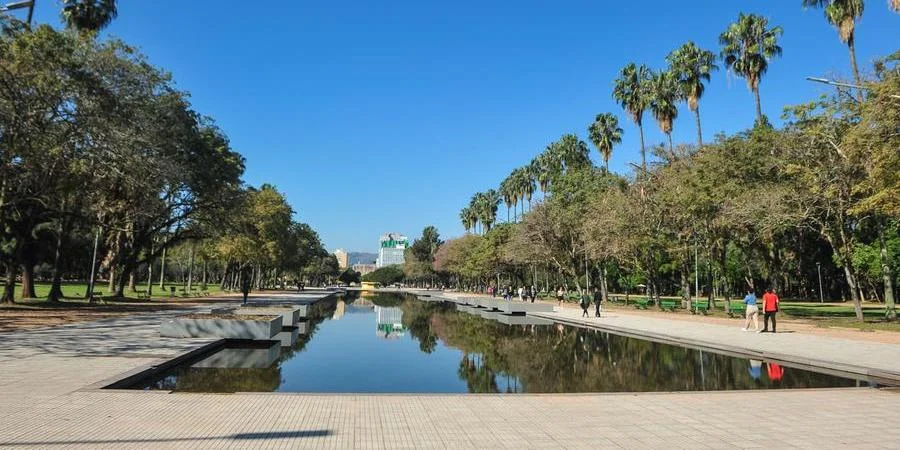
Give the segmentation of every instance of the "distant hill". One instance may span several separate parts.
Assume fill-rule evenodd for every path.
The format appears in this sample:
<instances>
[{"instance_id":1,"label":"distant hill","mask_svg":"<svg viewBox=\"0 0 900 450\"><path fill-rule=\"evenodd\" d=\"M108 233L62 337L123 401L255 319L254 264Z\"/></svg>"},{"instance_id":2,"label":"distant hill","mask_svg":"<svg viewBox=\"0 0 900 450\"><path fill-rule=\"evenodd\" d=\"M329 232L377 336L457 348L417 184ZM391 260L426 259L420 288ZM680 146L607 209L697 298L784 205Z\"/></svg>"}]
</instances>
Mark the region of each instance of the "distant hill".
<instances>
[{"instance_id":1,"label":"distant hill","mask_svg":"<svg viewBox=\"0 0 900 450\"><path fill-rule=\"evenodd\" d=\"M374 264L378 256L376 253L358 252L349 252L348 255L349 265L360 264Z\"/></svg>"}]
</instances>

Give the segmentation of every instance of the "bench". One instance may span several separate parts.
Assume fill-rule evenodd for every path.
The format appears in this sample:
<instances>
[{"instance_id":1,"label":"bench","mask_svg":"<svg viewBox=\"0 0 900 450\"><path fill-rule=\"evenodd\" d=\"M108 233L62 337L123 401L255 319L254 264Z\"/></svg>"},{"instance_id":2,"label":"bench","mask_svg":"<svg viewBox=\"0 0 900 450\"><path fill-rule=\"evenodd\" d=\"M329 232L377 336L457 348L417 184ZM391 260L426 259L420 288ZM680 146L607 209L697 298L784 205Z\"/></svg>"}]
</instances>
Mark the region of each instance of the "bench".
<instances>
[{"instance_id":1,"label":"bench","mask_svg":"<svg viewBox=\"0 0 900 450\"><path fill-rule=\"evenodd\" d=\"M138 300L139 299L145 299L149 300L150 298L150 296L148 292L146 291L137 291Z\"/></svg>"},{"instance_id":2,"label":"bench","mask_svg":"<svg viewBox=\"0 0 900 450\"><path fill-rule=\"evenodd\" d=\"M634 300L634 305L636 309L647 309L650 302L649 298L643 297L636 297Z\"/></svg>"},{"instance_id":3,"label":"bench","mask_svg":"<svg viewBox=\"0 0 900 450\"><path fill-rule=\"evenodd\" d=\"M661 309L669 311L674 312L680 302L681 301L669 299L661 299L660 302Z\"/></svg>"},{"instance_id":4,"label":"bench","mask_svg":"<svg viewBox=\"0 0 900 450\"><path fill-rule=\"evenodd\" d=\"M735 317L739 318L743 318L745 314L745 305L742 303L730 303L730 310L728 313L729 317L735 318Z\"/></svg>"},{"instance_id":5,"label":"bench","mask_svg":"<svg viewBox=\"0 0 900 450\"><path fill-rule=\"evenodd\" d=\"M702 300L698 299L692 301L692 314L702 313L703 315L707 315L709 310L709 300L707 299Z\"/></svg>"}]
</instances>

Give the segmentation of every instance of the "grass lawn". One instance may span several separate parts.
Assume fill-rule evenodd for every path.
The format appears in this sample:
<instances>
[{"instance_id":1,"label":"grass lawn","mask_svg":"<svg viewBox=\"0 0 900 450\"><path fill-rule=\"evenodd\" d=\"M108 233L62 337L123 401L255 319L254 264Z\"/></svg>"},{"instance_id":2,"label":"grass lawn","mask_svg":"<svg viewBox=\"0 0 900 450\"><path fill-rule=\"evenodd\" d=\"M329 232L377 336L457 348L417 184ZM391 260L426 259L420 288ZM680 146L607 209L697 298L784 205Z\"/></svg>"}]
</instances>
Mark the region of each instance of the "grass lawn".
<instances>
[{"instance_id":1,"label":"grass lawn","mask_svg":"<svg viewBox=\"0 0 900 450\"><path fill-rule=\"evenodd\" d=\"M87 283L83 282L62 283L63 296L67 300L83 300L87 289ZM176 287L176 295L177 297L186 286L182 283L166 283L165 290L160 289L158 283L154 283L153 290L153 294L154 298L164 298L170 296L170 286ZM36 282L35 289L38 300L42 300L46 298L50 290L51 284L47 282ZM110 295L107 283L101 283L97 282L94 289L95 295L106 296ZM222 292L218 284L208 284L206 292L213 294ZM132 292L126 287L125 292L125 298L138 299L138 293ZM22 287L20 283L16 285L15 297L17 301L21 300L21 293ZM139 284L136 289L141 293L146 292L147 284ZM200 283L195 282L192 286L192 292L196 293L200 291Z\"/></svg>"}]
</instances>

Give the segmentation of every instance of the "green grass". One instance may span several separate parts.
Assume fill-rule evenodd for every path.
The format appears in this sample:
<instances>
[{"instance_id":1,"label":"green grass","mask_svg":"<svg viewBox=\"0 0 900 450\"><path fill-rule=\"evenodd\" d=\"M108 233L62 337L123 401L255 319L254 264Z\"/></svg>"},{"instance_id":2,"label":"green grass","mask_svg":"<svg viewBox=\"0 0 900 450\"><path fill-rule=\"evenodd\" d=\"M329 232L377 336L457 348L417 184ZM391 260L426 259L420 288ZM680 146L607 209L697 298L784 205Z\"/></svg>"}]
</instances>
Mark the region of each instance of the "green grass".
<instances>
[{"instance_id":1,"label":"green grass","mask_svg":"<svg viewBox=\"0 0 900 450\"><path fill-rule=\"evenodd\" d=\"M87 283L83 282L62 283L63 296L68 300L82 300L87 290ZM153 288L153 297L168 297L170 293L169 287L173 285L176 289L176 296L179 296L180 292L186 285L182 283L166 283L165 290L160 289L158 283L154 283ZM49 293L51 284L47 282L37 282L35 285L35 292L38 299L45 299ZM99 292L102 296L106 296L110 295L107 283L96 283L94 290L95 294ZM221 292L220 285L211 283L207 285L207 292L212 294ZM17 282L15 293L16 301L21 300L22 285ZM138 294L130 291L126 286L125 293L125 298L138 299ZM200 283L196 282L192 284L192 292L200 292ZM136 289L140 292L146 292L147 284L139 284Z\"/></svg>"}]
</instances>

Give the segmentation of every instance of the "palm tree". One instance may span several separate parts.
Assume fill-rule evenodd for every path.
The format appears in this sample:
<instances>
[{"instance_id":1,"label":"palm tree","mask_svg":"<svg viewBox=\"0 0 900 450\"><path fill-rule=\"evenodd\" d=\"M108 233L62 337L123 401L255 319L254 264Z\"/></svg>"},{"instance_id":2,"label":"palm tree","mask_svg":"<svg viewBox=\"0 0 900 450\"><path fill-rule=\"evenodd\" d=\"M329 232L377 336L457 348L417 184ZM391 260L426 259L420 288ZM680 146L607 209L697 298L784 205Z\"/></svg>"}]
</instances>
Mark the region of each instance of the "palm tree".
<instances>
[{"instance_id":1,"label":"palm tree","mask_svg":"<svg viewBox=\"0 0 900 450\"><path fill-rule=\"evenodd\" d=\"M533 175L538 185L538 187L542 193L546 193L549 188L551 178L551 174L548 161L548 155L546 151L534 158L530 164Z\"/></svg>"},{"instance_id":2,"label":"palm tree","mask_svg":"<svg viewBox=\"0 0 900 450\"><path fill-rule=\"evenodd\" d=\"M611 113L596 114L595 120L588 128L589 137L601 155L607 172L609 172L608 164L612 151L614 145L621 143L623 131L619 126L617 117Z\"/></svg>"},{"instance_id":3,"label":"palm tree","mask_svg":"<svg viewBox=\"0 0 900 450\"><path fill-rule=\"evenodd\" d=\"M512 180L513 174L511 174L501 182L499 188L499 192L507 208L507 222L511 221L509 212L511 207L514 203L516 197L515 197L512 186L513 184Z\"/></svg>"},{"instance_id":4,"label":"palm tree","mask_svg":"<svg viewBox=\"0 0 900 450\"><path fill-rule=\"evenodd\" d=\"M675 75L669 71L662 71L653 75L651 79L650 88L651 97L649 107L660 128L667 136L669 144L669 150L673 149L671 133L673 129L673 124L678 114L677 104L682 98Z\"/></svg>"},{"instance_id":5,"label":"palm tree","mask_svg":"<svg viewBox=\"0 0 900 450\"><path fill-rule=\"evenodd\" d=\"M529 165L521 168L521 185L525 200L526 200L530 211L532 197L536 189L535 178L534 174L532 172L532 167ZM524 207L525 203L523 201L523 215L524 213Z\"/></svg>"},{"instance_id":6,"label":"palm tree","mask_svg":"<svg viewBox=\"0 0 900 450\"><path fill-rule=\"evenodd\" d=\"M480 222L483 224L484 232L489 232L492 226L496 221L496 214L500 201L500 195L495 189L489 189L488 191L476 194L477 199L476 200L477 210Z\"/></svg>"},{"instance_id":7,"label":"palm tree","mask_svg":"<svg viewBox=\"0 0 900 450\"><path fill-rule=\"evenodd\" d=\"M682 96L687 99L689 109L694 112L697 130L698 148L703 146L699 106L699 101L705 91L704 82L709 82L711 73L719 68L715 63L716 57L712 51L699 48L694 42L690 41L668 54L666 59L670 66L670 71L674 73Z\"/></svg>"},{"instance_id":8,"label":"palm tree","mask_svg":"<svg viewBox=\"0 0 900 450\"><path fill-rule=\"evenodd\" d=\"M464 207L460 212L459 216L464 229L468 232L474 228L476 220L473 211L470 207Z\"/></svg>"},{"instance_id":9,"label":"palm tree","mask_svg":"<svg viewBox=\"0 0 900 450\"><path fill-rule=\"evenodd\" d=\"M643 113L648 106L649 100L647 89L651 71L644 65L637 66L632 62L623 68L614 83L613 96L629 115L639 128L642 168L646 170L646 156L642 124Z\"/></svg>"},{"instance_id":10,"label":"palm tree","mask_svg":"<svg viewBox=\"0 0 900 450\"><path fill-rule=\"evenodd\" d=\"M116 0L63 0L63 8L61 14L63 20L68 28L72 28L81 31L97 32L109 24L117 15L117 9Z\"/></svg>"},{"instance_id":11,"label":"palm tree","mask_svg":"<svg viewBox=\"0 0 900 450\"><path fill-rule=\"evenodd\" d=\"M781 55L782 49L777 42L783 31L779 25L768 29L768 20L764 17L752 14L740 13L736 22L732 23L720 36L719 40L723 47L721 54L726 66L733 70L737 75L746 79L749 88L754 94L756 106L757 124L764 124L766 119L762 116L759 92L759 86L762 76L766 73L770 59Z\"/></svg>"},{"instance_id":12,"label":"palm tree","mask_svg":"<svg viewBox=\"0 0 900 450\"><path fill-rule=\"evenodd\" d=\"M557 160L557 166L567 171L573 169L589 166L591 164L589 156L589 149L586 143L573 134L567 134L562 136L559 140L550 145L551 153Z\"/></svg>"},{"instance_id":13,"label":"palm tree","mask_svg":"<svg viewBox=\"0 0 900 450\"><path fill-rule=\"evenodd\" d=\"M863 0L803 0L802 4L805 7L824 8L825 17L827 21L838 29L839 36L840 40L848 46L851 66L856 84L860 85L861 81L857 65L856 59L854 38L855 36L855 23L863 15L864 4Z\"/></svg>"}]
</instances>

